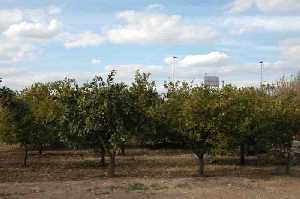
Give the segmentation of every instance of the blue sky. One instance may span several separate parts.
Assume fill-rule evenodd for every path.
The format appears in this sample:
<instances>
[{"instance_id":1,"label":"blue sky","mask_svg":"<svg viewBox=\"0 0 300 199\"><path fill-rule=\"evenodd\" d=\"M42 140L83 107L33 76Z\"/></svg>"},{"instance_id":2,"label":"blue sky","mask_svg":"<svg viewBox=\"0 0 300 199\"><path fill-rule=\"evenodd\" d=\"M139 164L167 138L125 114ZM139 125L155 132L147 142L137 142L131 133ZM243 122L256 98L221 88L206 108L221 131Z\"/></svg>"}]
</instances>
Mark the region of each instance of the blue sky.
<instances>
[{"instance_id":1,"label":"blue sky","mask_svg":"<svg viewBox=\"0 0 300 199\"><path fill-rule=\"evenodd\" d=\"M170 78L172 64L175 63L175 80L183 80L201 82L205 73L216 75L227 82L238 86L259 85L259 61L264 60L264 81L273 83L284 75L288 76L296 73L300 68L300 0L156 0L88 0L82 1L76 0L28 0L24 1L14 0L0 0L0 75L4 80L4 84L15 89L21 89L35 82L44 82L61 79L67 76L74 78L83 83L97 74L105 75L111 69L116 69L120 81L130 82L134 73L137 69L146 72L150 72L159 85ZM177 56L178 60L173 60L172 56Z\"/></svg>"}]
</instances>

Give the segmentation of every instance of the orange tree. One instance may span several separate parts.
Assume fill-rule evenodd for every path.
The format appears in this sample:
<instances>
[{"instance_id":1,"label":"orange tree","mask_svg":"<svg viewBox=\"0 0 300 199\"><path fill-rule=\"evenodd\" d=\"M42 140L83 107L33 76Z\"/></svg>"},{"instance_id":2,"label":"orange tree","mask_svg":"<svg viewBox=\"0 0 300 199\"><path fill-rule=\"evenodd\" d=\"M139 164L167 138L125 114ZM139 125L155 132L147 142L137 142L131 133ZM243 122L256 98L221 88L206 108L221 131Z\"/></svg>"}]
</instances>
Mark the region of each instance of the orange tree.
<instances>
[{"instance_id":1,"label":"orange tree","mask_svg":"<svg viewBox=\"0 0 300 199\"><path fill-rule=\"evenodd\" d=\"M186 144L198 158L199 171L198 172L200 176L204 175L204 155L212 150L216 143L216 139L218 131L218 126L220 110L220 97L218 89L214 89L203 86L192 87L189 83L182 83L180 86L179 83L171 83L167 85L168 91L165 107L168 113L169 123L174 129L174 133L178 133L183 137Z\"/></svg>"},{"instance_id":2,"label":"orange tree","mask_svg":"<svg viewBox=\"0 0 300 199\"><path fill-rule=\"evenodd\" d=\"M155 82L150 80L150 73L140 73L138 70L135 75L134 82L130 85L129 89L129 93L134 109L134 115L132 115L132 119L135 124L135 128L133 129L134 137L142 144L148 144L153 142L157 136L153 136L155 131L156 121L155 122L156 117L152 117L154 107L162 101L156 89Z\"/></svg>"},{"instance_id":3,"label":"orange tree","mask_svg":"<svg viewBox=\"0 0 300 199\"><path fill-rule=\"evenodd\" d=\"M0 89L0 137L1 141L10 144L19 144L24 150L24 166L27 167L28 152L34 144L33 133L32 114L29 105L25 102L14 92L7 88L4 87Z\"/></svg>"},{"instance_id":4,"label":"orange tree","mask_svg":"<svg viewBox=\"0 0 300 199\"><path fill-rule=\"evenodd\" d=\"M32 126L33 124L32 133L32 138L34 141L37 149L41 155L43 150L45 146L53 146L60 142L59 139L59 131L60 129L58 123L62 113L60 105L58 101L55 96L52 92L51 85L49 84L37 83L28 88L24 89L21 94L22 98L30 107L32 115Z\"/></svg>"},{"instance_id":5,"label":"orange tree","mask_svg":"<svg viewBox=\"0 0 300 199\"><path fill-rule=\"evenodd\" d=\"M129 94L128 88L125 84L121 83L114 83L115 71L112 71L108 76L106 82L104 86L104 102L103 107L104 123L105 129L104 134L105 140L101 140L104 147L110 158L109 170L108 174L112 177L115 176L116 156L117 150L121 147L124 142L131 134L135 127L135 123L131 120L134 116L133 104Z\"/></svg>"},{"instance_id":6,"label":"orange tree","mask_svg":"<svg viewBox=\"0 0 300 199\"><path fill-rule=\"evenodd\" d=\"M245 165L245 157L247 153L247 149L251 146L255 146L258 141L256 134L258 129L257 126L259 115L257 115L260 106L259 97L256 90L253 88L237 88L230 86L225 86L221 91L221 107L220 128L219 126L220 131L219 136L220 142L223 147L228 150L233 150L239 147L240 161L240 165Z\"/></svg>"},{"instance_id":7,"label":"orange tree","mask_svg":"<svg viewBox=\"0 0 300 199\"><path fill-rule=\"evenodd\" d=\"M299 107L296 102L296 96L292 92L287 95L283 96L278 96L271 101L265 109L266 114L262 124L262 130L264 130L266 141L270 149L278 153L279 157L283 158L285 161L286 169L286 173L289 173L291 164L292 156L291 156L293 140L294 140L295 136L300 130L300 125L299 121L300 117L300 111Z\"/></svg>"}]
</instances>

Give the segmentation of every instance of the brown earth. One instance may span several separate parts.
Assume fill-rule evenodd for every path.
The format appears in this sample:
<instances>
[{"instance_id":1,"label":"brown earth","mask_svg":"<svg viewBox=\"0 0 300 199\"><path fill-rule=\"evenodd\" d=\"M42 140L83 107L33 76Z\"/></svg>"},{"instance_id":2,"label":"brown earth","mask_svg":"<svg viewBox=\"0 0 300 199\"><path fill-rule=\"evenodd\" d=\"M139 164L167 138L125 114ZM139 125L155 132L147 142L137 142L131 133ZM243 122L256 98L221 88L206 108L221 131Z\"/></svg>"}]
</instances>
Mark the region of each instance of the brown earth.
<instances>
[{"instance_id":1,"label":"brown earth","mask_svg":"<svg viewBox=\"0 0 300 199\"><path fill-rule=\"evenodd\" d=\"M59 199L70 198L78 199L85 198L126 198L130 199L139 198L206 198L211 199L218 198L231 199L254 198L269 199L300 198L300 167L294 165L291 176L283 175L284 166L269 164L268 160L254 157L247 158L249 166L243 167L236 166L236 159L228 157L218 157L217 163L208 165L206 169L207 177L198 178L196 174L197 168L195 159L188 151L172 150L157 150L135 149L129 150L126 156L118 156L117 177L112 179L106 177L106 168L99 167L98 158L91 151L47 151L41 156L35 152L31 154L29 168L22 168L22 151L17 148L0 147L0 198L9 199L22 198L26 199L47 198Z\"/></svg>"}]
</instances>

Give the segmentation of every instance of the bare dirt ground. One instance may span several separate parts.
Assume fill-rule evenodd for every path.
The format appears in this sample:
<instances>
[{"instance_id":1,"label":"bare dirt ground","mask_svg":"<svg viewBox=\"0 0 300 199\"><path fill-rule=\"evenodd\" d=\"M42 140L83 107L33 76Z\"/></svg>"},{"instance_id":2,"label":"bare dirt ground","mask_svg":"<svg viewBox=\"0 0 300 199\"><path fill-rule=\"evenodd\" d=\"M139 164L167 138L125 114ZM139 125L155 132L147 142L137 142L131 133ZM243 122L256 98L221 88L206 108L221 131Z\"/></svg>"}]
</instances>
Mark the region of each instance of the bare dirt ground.
<instances>
[{"instance_id":1,"label":"bare dirt ground","mask_svg":"<svg viewBox=\"0 0 300 199\"><path fill-rule=\"evenodd\" d=\"M79 199L85 198L89 199L102 198L113 198L117 199L124 198L128 199L141 198L173 198L171 199L184 198L233 199L256 199L283 199L288 198L295 199L299 199L300 195L300 183L299 179L288 177L275 177L271 179L250 179L242 177L211 177L209 178L195 178L151 179L132 178L110 179L98 179L78 181L53 182L31 183L6 183L0 184L0 198L18 198L33 199L37 198L50 199L70 198Z\"/></svg>"},{"instance_id":2,"label":"bare dirt ground","mask_svg":"<svg viewBox=\"0 0 300 199\"><path fill-rule=\"evenodd\" d=\"M279 165L271 166L268 162L252 157L248 159L249 166L243 167L235 166L237 160L227 157L219 157L216 164L211 164L206 167L207 177L198 178L196 174L197 168L195 159L188 151L170 150L157 150L133 149L129 150L126 156L118 157L117 177L112 179L106 177L106 168L99 167L97 158L91 151L47 151L41 156L35 152L31 155L29 168L22 168L22 151L16 148L0 147L0 198L9 199L23 198L28 199L42 198L71 199L121 198L129 199L140 198L170 198L174 199L179 198L238 199L249 198L271 199L300 198L300 166L294 166L290 176L283 175L283 167Z\"/></svg>"}]
</instances>

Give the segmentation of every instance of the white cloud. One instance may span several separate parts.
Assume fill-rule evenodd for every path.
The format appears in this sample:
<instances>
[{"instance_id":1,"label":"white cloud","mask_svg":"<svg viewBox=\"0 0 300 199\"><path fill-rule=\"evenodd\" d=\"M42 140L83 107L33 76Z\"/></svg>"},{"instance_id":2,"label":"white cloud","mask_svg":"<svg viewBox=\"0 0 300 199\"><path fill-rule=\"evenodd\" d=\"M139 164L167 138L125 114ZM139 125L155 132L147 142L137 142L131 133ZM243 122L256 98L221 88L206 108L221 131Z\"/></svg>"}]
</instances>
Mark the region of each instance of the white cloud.
<instances>
[{"instance_id":1,"label":"white cloud","mask_svg":"<svg viewBox=\"0 0 300 199\"><path fill-rule=\"evenodd\" d=\"M0 64L13 64L33 57L42 51L35 45L35 43L49 41L55 38L62 30L62 24L53 17L60 13L60 9L55 6L50 6L45 8L31 9L4 9L0 10Z\"/></svg>"},{"instance_id":2,"label":"white cloud","mask_svg":"<svg viewBox=\"0 0 300 199\"><path fill-rule=\"evenodd\" d=\"M167 15L159 13L153 14L147 12L127 11L119 13L118 17L125 22L125 23L115 28L109 29L106 33L106 38L113 43L135 43L139 44L154 43L198 43L209 42L214 41L217 37L217 32L211 27L207 25L197 24L189 24L185 22L181 16L175 15Z\"/></svg>"},{"instance_id":3,"label":"white cloud","mask_svg":"<svg viewBox=\"0 0 300 199\"><path fill-rule=\"evenodd\" d=\"M49 21L53 18L54 18L61 13L61 9L59 7L55 6L51 5L53 6L43 7L45 8L28 9L24 9L20 10L23 14L23 21L38 23L42 23L41 22L45 23Z\"/></svg>"},{"instance_id":4,"label":"white cloud","mask_svg":"<svg viewBox=\"0 0 300 199\"><path fill-rule=\"evenodd\" d=\"M61 9L58 7L54 6L50 6L45 8L31 9L4 9L0 10L0 32L6 30L9 26L23 22L34 23L41 23L41 22L45 23L57 15L61 13Z\"/></svg>"},{"instance_id":5,"label":"white cloud","mask_svg":"<svg viewBox=\"0 0 300 199\"><path fill-rule=\"evenodd\" d=\"M283 17L275 16L241 16L239 17L230 17L225 19L223 23L224 23L225 27L230 28L232 34L239 34L253 32L299 32L300 30L300 17L294 16L281 16Z\"/></svg>"},{"instance_id":6,"label":"white cloud","mask_svg":"<svg viewBox=\"0 0 300 199\"><path fill-rule=\"evenodd\" d=\"M51 15L57 15L61 13L62 11L59 7L55 6L49 6L47 9L48 14Z\"/></svg>"},{"instance_id":7,"label":"white cloud","mask_svg":"<svg viewBox=\"0 0 300 199\"><path fill-rule=\"evenodd\" d=\"M64 44L65 47L68 48L72 48L89 47L93 47L98 46L103 43L105 42L105 38L102 36L92 32L86 32L76 35L69 35Z\"/></svg>"},{"instance_id":8,"label":"white cloud","mask_svg":"<svg viewBox=\"0 0 300 199\"><path fill-rule=\"evenodd\" d=\"M102 63L102 60L98 58L95 58L91 60L91 64L95 64L96 65Z\"/></svg>"},{"instance_id":9,"label":"white cloud","mask_svg":"<svg viewBox=\"0 0 300 199\"><path fill-rule=\"evenodd\" d=\"M140 70L146 72L145 70L145 66L137 64L121 64L119 65L107 65L105 68L105 72L110 72L108 71L116 70L118 78L124 81L128 81L133 78L135 71Z\"/></svg>"},{"instance_id":10,"label":"white cloud","mask_svg":"<svg viewBox=\"0 0 300 199\"><path fill-rule=\"evenodd\" d=\"M188 81L201 78L203 77L204 73L210 73L227 75L231 73L233 69L227 64L230 63L230 57L226 53L218 52L212 52L205 54L187 55L182 58L178 58L175 67L175 75L176 79L184 80L188 80ZM109 65L105 67L105 73L114 69L117 71L117 75L119 79L126 81L131 81L136 70L140 70L142 72L147 72L151 73L154 79L160 81L168 80L171 76L172 69L170 64L174 57L168 57L164 60L167 65L151 65L131 64L123 65L125 64L113 65Z\"/></svg>"},{"instance_id":11,"label":"white cloud","mask_svg":"<svg viewBox=\"0 0 300 199\"><path fill-rule=\"evenodd\" d=\"M19 75L25 71L27 70L19 68L14 68L10 67L8 68L4 68L0 67L0 77L3 77L1 78L10 76L12 77L18 75Z\"/></svg>"},{"instance_id":12,"label":"white cloud","mask_svg":"<svg viewBox=\"0 0 300 199\"><path fill-rule=\"evenodd\" d=\"M165 6L161 4L151 4L147 6L146 9L148 11L154 11L161 10L165 9Z\"/></svg>"},{"instance_id":13,"label":"white cloud","mask_svg":"<svg viewBox=\"0 0 300 199\"><path fill-rule=\"evenodd\" d=\"M147 44L151 43L162 44L177 44L200 43L214 42L218 36L217 31L212 26L199 23L189 23L185 22L181 15L168 15L158 12L153 12L153 8L155 11L160 10L164 7L159 4L153 4L146 7L145 11L126 11L120 12L117 16L123 23L114 27L107 28L100 34L89 32L84 32L77 34L64 34L64 46L68 48L93 47L98 46L106 42L120 44L124 44L128 43L133 44Z\"/></svg>"},{"instance_id":14,"label":"white cloud","mask_svg":"<svg viewBox=\"0 0 300 199\"><path fill-rule=\"evenodd\" d=\"M81 84L87 82L87 81L92 79L96 74L97 73L91 72L75 72L77 71L69 72L40 72L34 71L28 68L24 68L0 67L0 76L3 77L3 82L2 84L14 89L20 90L26 87L28 87L37 82L43 82L43 83L51 81L62 80L66 77L70 78L74 78Z\"/></svg>"},{"instance_id":15,"label":"white cloud","mask_svg":"<svg viewBox=\"0 0 300 199\"><path fill-rule=\"evenodd\" d=\"M218 74L226 75L232 73L234 70L231 65L227 64L232 64L232 60L231 60L230 56L223 52L211 52L206 54L197 54L187 55L181 58L176 59L175 66L175 76L181 79L190 80L196 79L203 76L205 73ZM168 57L164 60L169 66L165 69L164 74L170 75L171 69L171 65L174 61L173 57Z\"/></svg>"},{"instance_id":16,"label":"white cloud","mask_svg":"<svg viewBox=\"0 0 300 199\"><path fill-rule=\"evenodd\" d=\"M6 29L12 24L18 23L22 21L23 19L23 14L20 10L16 9L14 10L0 10L0 32Z\"/></svg>"},{"instance_id":17,"label":"white cloud","mask_svg":"<svg viewBox=\"0 0 300 199\"><path fill-rule=\"evenodd\" d=\"M21 40L23 39L31 41L46 41L56 36L61 32L62 24L58 21L54 19L49 22L49 24L39 23L22 22L18 24L14 24L9 27L3 34L10 39L15 40Z\"/></svg>"},{"instance_id":18,"label":"white cloud","mask_svg":"<svg viewBox=\"0 0 300 199\"><path fill-rule=\"evenodd\" d=\"M300 71L300 38L297 38L293 39L288 39L281 42L281 58L283 63L289 67L289 69L296 70Z\"/></svg>"},{"instance_id":19,"label":"white cloud","mask_svg":"<svg viewBox=\"0 0 300 199\"><path fill-rule=\"evenodd\" d=\"M300 1L298 0L234 0L229 6L229 12L234 13L238 13L246 11L253 7L254 7L258 9L263 12L284 12L299 11L300 9Z\"/></svg>"},{"instance_id":20,"label":"white cloud","mask_svg":"<svg viewBox=\"0 0 300 199\"><path fill-rule=\"evenodd\" d=\"M229 56L225 53L221 52L210 52L212 53L204 54L188 55L183 58L183 59L179 61L179 64L184 67L196 66L214 66L214 67L218 66L223 65L229 60Z\"/></svg>"},{"instance_id":21,"label":"white cloud","mask_svg":"<svg viewBox=\"0 0 300 199\"><path fill-rule=\"evenodd\" d=\"M230 56L225 53L219 52L210 52L212 53L193 55L185 55L182 59L178 59L178 63L175 67L175 79L178 80L192 81L195 83L201 83L205 73L217 75L226 83L230 83L237 86L255 86L259 85L259 80L260 68L259 63L235 63ZM24 69L4 68L0 69L0 76L4 77L5 84L13 88L21 89L25 86L29 86L35 82L43 82L60 80L67 76L78 80L82 83L94 77L95 73L87 72L36 72ZM100 75L105 75L112 70L116 70L117 72L116 80L128 83L132 82L136 71L139 70L142 72L150 72L153 80L156 80L158 87L161 90L164 81L170 80L171 72L171 65L152 65L130 64L115 64L113 65L107 65ZM274 62L265 62L264 67L264 79L270 81L268 78L270 74L276 74L277 80L284 74L288 75L296 71L297 67L294 66L284 58L282 61Z\"/></svg>"},{"instance_id":22,"label":"white cloud","mask_svg":"<svg viewBox=\"0 0 300 199\"><path fill-rule=\"evenodd\" d=\"M29 59L33 57L40 52L40 51L33 46L29 44L16 42L4 40L0 40L1 45L0 46L0 64L11 64L16 63L22 61L26 59Z\"/></svg>"},{"instance_id":23,"label":"white cloud","mask_svg":"<svg viewBox=\"0 0 300 199\"><path fill-rule=\"evenodd\" d=\"M258 62L246 63L238 63L229 55L223 52L210 52L212 53L202 54L186 55L181 58L179 57L175 66L175 79L180 80L185 80L189 81L202 79L205 73L221 76L222 79L228 79L228 81L235 81L240 83L236 85L246 85L245 81L234 79L245 77L251 77L255 79L250 82L248 80L248 85L256 85L259 79L260 65ZM120 65L117 67L106 67L106 72L114 68L117 70L121 78L125 79L132 76L136 70L140 70L144 72L150 72L156 80L167 80L171 77L172 69L170 64L173 59L172 57L168 57L164 60L167 65L159 65L145 66L136 64L130 65ZM292 58L287 59L282 56L281 60L273 62L264 62L264 71L266 76L273 75L276 71L276 77L279 78L283 75L293 73L300 69L299 64L294 64L291 62ZM297 51L294 55L296 58Z\"/></svg>"},{"instance_id":24,"label":"white cloud","mask_svg":"<svg viewBox=\"0 0 300 199\"><path fill-rule=\"evenodd\" d=\"M243 12L249 9L254 5L254 1L252 0L235 0L228 6L229 8L229 12L234 13L238 13Z\"/></svg>"},{"instance_id":25,"label":"white cloud","mask_svg":"<svg viewBox=\"0 0 300 199\"><path fill-rule=\"evenodd\" d=\"M300 44L297 44L293 45L287 46L283 53L283 55L285 59L291 61L289 62L293 62L293 63L298 65L299 67L300 63Z\"/></svg>"},{"instance_id":26,"label":"white cloud","mask_svg":"<svg viewBox=\"0 0 300 199\"><path fill-rule=\"evenodd\" d=\"M300 39L295 38L297 39L288 39L280 42L279 47L278 45L279 52L279 56L277 57L277 61L268 61L266 60L265 59L263 69L264 67L264 71L267 75L271 75L276 76L279 78L284 75L287 75L294 74L298 71L300 71L300 60L299 56L300 52ZM232 70L230 74L239 74L243 75L252 74L259 74L260 70L260 65L257 61L256 63L252 63L234 64L236 63L229 64L233 70Z\"/></svg>"},{"instance_id":27,"label":"white cloud","mask_svg":"<svg viewBox=\"0 0 300 199\"><path fill-rule=\"evenodd\" d=\"M256 0L256 6L262 11L266 12L275 11L284 12L295 11L300 10L300 1L298 0Z\"/></svg>"}]
</instances>

